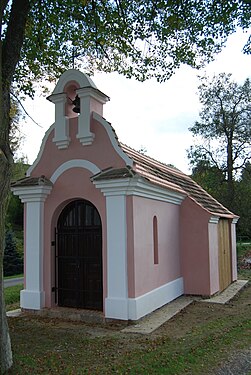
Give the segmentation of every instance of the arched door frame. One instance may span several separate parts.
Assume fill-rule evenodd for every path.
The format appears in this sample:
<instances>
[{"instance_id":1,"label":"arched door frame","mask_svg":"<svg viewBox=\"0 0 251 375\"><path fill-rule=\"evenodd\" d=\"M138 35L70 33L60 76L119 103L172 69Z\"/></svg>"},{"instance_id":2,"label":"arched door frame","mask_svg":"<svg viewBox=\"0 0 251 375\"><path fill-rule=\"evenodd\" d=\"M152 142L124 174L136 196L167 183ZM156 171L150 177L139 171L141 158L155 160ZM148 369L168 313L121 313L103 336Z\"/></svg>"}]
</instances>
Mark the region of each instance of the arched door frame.
<instances>
[{"instance_id":1,"label":"arched door frame","mask_svg":"<svg viewBox=\"0 0 251 375\"><path fill-rule=\"evenodd\" d=\"M56 302L59 306L64 306L89 309L103 310L103 291L102 268L102 230L101 219L98 210L90 201L82 199L76 199L69 202L62 210L58 218L55 236L56 240L55 262Z\"/></svg>"}]
</instances>

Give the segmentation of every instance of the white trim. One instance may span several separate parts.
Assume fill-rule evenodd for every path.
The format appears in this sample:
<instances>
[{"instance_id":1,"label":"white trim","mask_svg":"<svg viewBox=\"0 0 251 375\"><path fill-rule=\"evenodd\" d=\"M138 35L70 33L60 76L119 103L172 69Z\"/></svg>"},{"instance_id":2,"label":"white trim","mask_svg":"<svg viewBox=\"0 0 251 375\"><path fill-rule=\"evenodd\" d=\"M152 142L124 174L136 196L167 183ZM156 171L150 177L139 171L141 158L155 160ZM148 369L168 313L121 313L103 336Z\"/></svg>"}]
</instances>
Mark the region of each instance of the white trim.
<instances>
[{"instance_id":1,"label":"white trim","mask_svg":"<svg viewBox=\"0 0 251 375\"><path fill-rule=\"evenodd\" d=\"M105 318L114 319L124 320L128 320L128 299L126 298L114 298L110 297L105 299Z\"/></svg>"},{"instance_id":2,"label":"white trim","mask_svg":"<svg viewBox=\"0 0 251 375\"><path fill-rule=\"evenodd\" d=\"M213 216L209 219L209 223L216 224L218 224L220 217L216 216Z\"/></svg>"},{"instance_id":3,"label":"white trim","mask_svg":"<svg viewBox=\"0 0 251 375\"><path fill-rule=\"evenodd\" d=\"M128 294L127 265L127 233L126 210L126 196L110 196L106 198L107 226L107 297L105 303L105 316L109 318L128 320L128 306L127 302Z\"/></svg>"},{"instance_id":4,"label":"white trim","mask_svg":"<svg viewBox=\"0 0 251 375\"><path fill-rule=\"evenodd\" d=\"M146 315L166 304L177 298L182 295L183 295L184 291L183 282L183 278L181 277L168 283L145 294L136 298L128 298L128 319L133 320L137 320Z\"/></svg>"},{"instance_id":5,"label":"white trim","mask_svg":"<svg viewBox=\"0 0 251 375\"><path fill-rule=\"evenodd\" d=\"M110 124L101 116L98 113L94 112L93 113L93 119L99 122L105 129L115 150L121 158L125 161L126 165L133 167L133 160L130 158L128 156L121 148L119 145L114 132L112 129L111 124Z\"/></svg>"},{"instance_id":6,"label":"white trim","mask_svg":"<svg viewBox=\"0 0 251 375\"><path fill-rule=\"evenodd\" d=\"M25 227L26 231L25 235L26 239L25 259L26 269L26 289L21 292L21 307L23 308L39 310L44 307L43 273L43 263L44 241L44 202L46 198L50 193L52 189L52 186L39 186L13 187L12 190L15 195L19 195L20 199L26 204L26 213L25 217L26 223Z\"/></svg>"},{"instance_id":7,"label":"white trim","mask_svg":"<svg viewBox=\"0 0 251 375\"><path fill-rule=\"evenodd\" d=\"M53 184L55 183L59 176L63 174L66 171L72 168L78 168L76 167L87 169L94 174L96 174L100 172L100 169L93 163L87 160L76 159L72 159L64 163L57 168L53 174L50 179Z\"/></svg>"},{"instance_id":8,"label":"white trim","mask_svg":"<svg viewBox=\"0 0 251 375\"><path fill-rule=\"evenodd\" d=\"M15 196L17 194L23 203L30 202L44 202L50 193L52 189L52 186L48 186L46 185L44 186L39 185L35 186L12 187L11 190Z\"/></svg>"},{"instance_id":9,"label":"white trim","mask_svg":"<svg viewBox=\"0 0 251 375\"><path fill-rule=\"evenodd\" d=\"M237 223L239 219L240 218L233 218L232 220L232 224L237 224Z\"/></svg>"},{"instance_id":10,"label":"white trim","mask_svg":"<svg viewBox=\"0 0 251 375\"><path fill-rule=\"evenodd\" d=\"M44 137L43 137L39 152L34 162L28 169L26 173L26 176L30 176L34 168L36 167L40 160L43 154L46 143L51 133L55 128L55 123L53 123L50 127L45 133Z\"/></svg>"},{"instance_id":11,"label":"white trim","mask_svg":"<svg viewBox=\"0 0 251 375\"><path fill-rule=\"evenodd\" d=\"M60 76L60 77L53 92L53 94L55 94L62 93L64 89L65 85L71 81L75 81L82 87L90 86L94 88L97 88L93 81L92 80L89 76L75 69L70 69L66 71Z\"/></svg>"},{"instance_id":12,"label":"white trim","mask_svg":"<svg viewBox=\"0 0 251 375\"><path fill-rule=\"evenodd\" d=\"M37 291L29 290L23 289L25 290L21 290L20 295L20 306L25 309L39 310L44 307L45 303L45 292L43 291Z\"/></svg>"},{"instance_id":13,"label":"white trim","mask_svg":"<svg viewBox=\"0 0 251 375\"><path fill-rule=\"evenodd\" d=\"M139 176L136 176L132 178L118 179L94 181L95 186L100 189L104 196L125 195L130 195L144 197L149 199L153 199L170 203L180 205L186 196L183 194L160 187L153 184L147 181L143 178Z\"/></svg>"}]
</instances>

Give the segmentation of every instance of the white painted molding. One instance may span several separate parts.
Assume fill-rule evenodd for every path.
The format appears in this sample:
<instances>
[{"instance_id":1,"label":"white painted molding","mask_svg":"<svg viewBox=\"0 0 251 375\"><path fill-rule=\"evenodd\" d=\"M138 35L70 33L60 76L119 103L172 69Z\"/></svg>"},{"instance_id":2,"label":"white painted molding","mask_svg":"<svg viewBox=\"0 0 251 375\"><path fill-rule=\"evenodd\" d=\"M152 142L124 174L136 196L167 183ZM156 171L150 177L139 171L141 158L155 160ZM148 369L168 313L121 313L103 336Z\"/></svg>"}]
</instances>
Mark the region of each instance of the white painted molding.
<instances>
[{"instance_id":1,"label":"white painted molding","mask_svg":"<svg viewBox=\"0 0 251 375\"><path fill-rule=\"evenodd\" d=\"M182 295L183 295L184 291L183 282L183 278L181 277L168 283L145 294L136 298L128 298L128 320L137 320L146 315L166 304L177 298Z\"/></svg>"},{"instance_id":2,"label":"white painted molding","mask_svg":"<svg viewBox=\"0 0 251 375\"><path fill-rule=\"evenodd\" d=\"M233 218L232 220L232 224L237 224L237 223L239 219L238 216L237 218Z\"/></svg>"},{"instance_id":3,"label":"white painted molding","mask_svg":"<svg viewBox=\"0 0 251 375\"><path fill-rule=\"evenodd\" d=\"M100 169L93 163L87 160L77 159L73 159L64 163L57 168L53 174L50 179L53 184L55 183L59 176L63 174L66 171L72 168L78 168L76 167L83 168L88 170L93 173L91 174L96 174L100 172Z\"/></svg>"},{"instance_id":4,"label":"white painted molding","mask_svg":"<svg viewBox=\"0 0 251 375\"><path fill-rule=\"evenodd\" d=\"M147 181L143 178L139 176L136 176L132 178L118 179L106 180L94 181L96 188L100 189L104 196L126 195L130 195L143 197L180 205L186 196L180 193L159 187Z\"/></svg>"},{"instance_id":5,"label":"white painted molding","mask_svg":"<svg viewBox=\"0 0 251 375\"><path fill-rule=\"evenodd\" d=\"M50 134L53 130L55 126L54 122L46 132L44 136L41 144L40 149L36 158L34 162L28 169L26 173L26 175L28 178L31 174L34 168L36 167L40 160L43 154L46 143Z\"/></svg>"},{"instance_id":6,"label":"white painted molding","mask_svg":"<svg viewBox=\"0 0 251 375\"><path fill-rule=\"evenodd\" d=\"M45 292L43 291L37 291L29 290L23 289L25 290L21 290L20 295L20 306L25 309L39 310L43 308L45 304Z\"/></svg>"},{"instance_id":7,"label":"white painted molding","mask_svg":"<svg viewBox=\"0 0 251 375\"><path fill-rule=\"evenodd\" d=\"M44 202L50 193L52 189L52 186L44 185L46 186L36 185L38 186L33 186L13 187L11 189L13 193L13 194L19 196L19 197L23 203L30 202Z\"/></svg>"},{"instance_id":8,"label":"white painted molding","mask_svg":"<svg viewBox=\"0 0 251 375\"><path fill-rule=\"evenodd\" d=\"M216 224L218 224L220 217L216 216L213 216L209 219L209 223Z\"/></svg>"},{"instance_id":9,"label":"white painted molding","mask_svg":"<svg viewBox=\"0 0 251 375\"><path fill-rule=\"evenodd\" d=\"M95 84L89 76L78 70L74 69L69 69L61 75L59 79L53 92L53 94L58 94L63 92L64 90L65 85L71 81L76 81L76 83L78 83L80 87L85 87L90 86L94 88L97 88Z\"/></svg>"},{"instance_id":10,"label":"white painted molding","mask_svg":"<svg viewBox=\"0 0 251 375\"><path fill-rule=\"evenodd\" d=\"M46 98L50 101L55 104L55 132L54 136L53 141L59 149L63 149L68 148L70 142L69 131L69 119L65 114L65 105L67 101L67 94L63 92L61 93L53 94Z\"/></svg>"},{"instance_id":11,"label":"white painted molding","mask_svg":"<svg viewBox=\"0 0 251 375\"><path fill-rule=\"evenodd\" d=\"M128 297L127 261L127 233L126 210L126 196L107 196L106 201L107 229L107 297L105 303L105 316L110 318L126 320L128 319L128 305L127 301Z\"/></svg>"},{"instance_id":12,"label":"white painted molding","mask_svg":"<svg viewBox=\"0 0 251 375\"><path fill-rule=\"evenodd\" d=\"M40 195L40 200L29 200L26 196L25 199L26 204L25 227L25 263L26 275L25 290L22 291L21 296L21 308L39 310L44 307L44 285L43 283L44 267L43 257L44 253L44 202L42 197Z\"/></svg>"},{"instance_id":13,"label":"white painted molding","mask_svg":"<svg viewBox=\"0 0 251 375\"><path fill-rule=\"evenodd\" d=\"M128 156L121 148L119 145L111 126L104 118L97 113L95 112L93 112L93 119L99 122L105 129L115 150L122 159L123 160L125 161L126 165L133 167L133 160L130 158Z\"/></svg>"}]
</instances>

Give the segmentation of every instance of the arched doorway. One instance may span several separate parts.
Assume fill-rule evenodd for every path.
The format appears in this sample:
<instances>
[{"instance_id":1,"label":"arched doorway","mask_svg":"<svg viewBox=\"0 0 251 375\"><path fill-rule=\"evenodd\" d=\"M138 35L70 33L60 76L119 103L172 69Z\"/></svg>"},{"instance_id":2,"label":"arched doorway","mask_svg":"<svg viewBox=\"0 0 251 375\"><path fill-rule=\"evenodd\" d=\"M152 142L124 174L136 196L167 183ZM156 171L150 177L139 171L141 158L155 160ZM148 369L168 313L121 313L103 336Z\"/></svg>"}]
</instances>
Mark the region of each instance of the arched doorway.
<instances>
[{"instance_id":1,"label":"arched doorway","mask_svg":"<svg viewBox=\"0 0 251 375\"><path fill-rule=\"evenodd\" d=\"M98 212L94 205L88 201L84 200L75 200L70 203L64 208L59 217L57 225L56 244L57 300L59 306L65 306L79 308L101 310L103 309L102 261L102 231L101 220Z\"/></svg>"}]
</instances>

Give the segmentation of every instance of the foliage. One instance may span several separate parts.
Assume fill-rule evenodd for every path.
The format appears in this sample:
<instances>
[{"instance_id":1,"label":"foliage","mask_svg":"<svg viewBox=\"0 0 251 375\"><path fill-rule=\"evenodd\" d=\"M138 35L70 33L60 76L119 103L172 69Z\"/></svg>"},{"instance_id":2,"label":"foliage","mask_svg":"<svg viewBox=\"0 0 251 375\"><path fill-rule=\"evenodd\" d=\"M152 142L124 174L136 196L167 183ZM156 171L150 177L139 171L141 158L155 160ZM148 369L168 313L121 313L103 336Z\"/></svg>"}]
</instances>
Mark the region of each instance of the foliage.
<instances>
[{"instance_id":1,"label":"foliage","mask_svg":"<svg viewBox=\"0 0 251 375\"><path fill-rule=\"evenodd\" d=\"M226 197L226 188L227 188L226 184L225 175L223 171L216 166L211 166L209 160L199 160L197 164L193 167L192 172L192 178L212 196L219 201L223 203Z\"/></svg>"},{"instance_id":2,"label":"foliage","mask_svg":"<svg viewBox=\"0 0 251 375\"><path fill-rule=\"evenodd\" d=\"M10 130L10 145L12 153L15 155L16 153L19 149L24 137L23 133L20 130L20 126L19 124L22 117L21 111L18 103L17 100L13 99L11 100L10 115L10 123L11 121Z\"/></svg>"},{"instance_id":3,"label":"foliage","mask_svg":"<svg viewBox=\"0 0 251 375\"><path fill-rule=\"evenodd\" d=\"M0 214L0 286L1 284L5 215L6 215L13 157L10 145L10 130L11 126L10 115L10 91L17 95L21 92L31 96L35 92L34 84L44 78L52 80L71 65L80 66L83 71L90 72L96 69L106 71L117 71L129 77L133 76L140 80L155 77L160 81L169 78L180 64L185 63L193 67L199 67L206 61L210 61L215 53L220 50L227 37L238 25L245 29L250 25L251 13L249 2L245 0L224 1L218 0L194 0L186 1L166 0L155 2L151 0L74 0L2 0L0 4L0 29L1 33L0 50ZM0 372L6 371L11 365L11 352L2 292L0 296ZM245 49L249 54L249 46Z\"/></svg>"},{"instance_id":4,"label":"foliage","mask_svg":"<svg viewBox=\"0 0 251 375\"><path fill-rule=\"evenodd\" d=\"M23 260L20 256L18 252L16 247L16 243L14 239L13 234L11 231L7 230L6 234L5 243L5 247L3 263L4 276L10 276L22 273L23 271Z\"/></svg>"},{"instance_id":5,"label":"foliage","mask_svg":"<svg viewBox=\"0 0 251 375\"><path fill-rule=\"evenodd\" d=\"M250 6L244 1L178 1L127 0L108 1L94 0L61 1L57 0L49 1L44 0L39 2L31 1L20 58L15 73L16 88L30 95L34 88L33 83L44 77L54 79L66 69L73 65L72 61L74 56L74 65L91 74L96 69L108 72L117 71L129 77L134 76L141 81L154 76L160 81L168 79L181 64L185 63L193 67L200 67L206 62L211 60L215 53L219 52L228 35L232 33L238 25L246 29L250 24ZM10 1L6 1L9 5L5 8L4 17L4 36L8 34L7 29L11 16ZM244 50L249 53L248 44Z\"/></svg>"},{"instance_id":6,"label":"foliage","mask_svg":"<svg viewBox=\"0 0 251 375\"><path fill-rule=\"evenodd\" d=\"M251 164L247 163L243 169L240 179L235 183L235 193L234 204L236 212L240 217L237 228L238 228L238 236L245 238L251 239Z\"/></svg>"},{"instance_id":7,"label":"foliage","mask_svg":"<svg viewBox=\"0 0 251 375\"><path fill-rule=\"evenodd\" d=\"M210 166L210 161L206 161L197 163L199 164L193 168L191 177L210 194L221 203L233 212L240 217L237 224L237 238L242 238L247 240L251 240L251 165L249 162L244 166L241 175L238 180L234 181L234 194L231 203L228 199L227 182L222 171L215 166Z\"/></svg>"},{"instance_id":8,"label":"foliage","mask_svg":"<svg viewBox=\"0 0 251 375\"><path fill-rule=\"evenodd\" d=\"M211 79L208 77L201 77L201 83L199 87L199 96L202 107L200 114L200 122L197 121L190 129L196 141L196 145L190 147L188 154L190 160L190 164L194 166L208 162L212 166L225 173L227 182L228 192L228 203L232 202L234 193L234 178L237 172L242 169L246 162L251 159L251 148L250 144L251 132L251 82L247 78L242 86L233 81L230 74L221 73Z\"/></svg>"},{"instance_id":9,"label":"foliage","mask_svg":"<svg viewBox=\"0 0 251 375\"><path fill-rule=\"evenodd\" d=\"M20 307L20 302L19 304L20 298L20 292L23 288L23 284L19 284L14 286L5 288L4 291L6 306L6 310L8 311L16 309Z\"/></svg>"}]
</instances>

